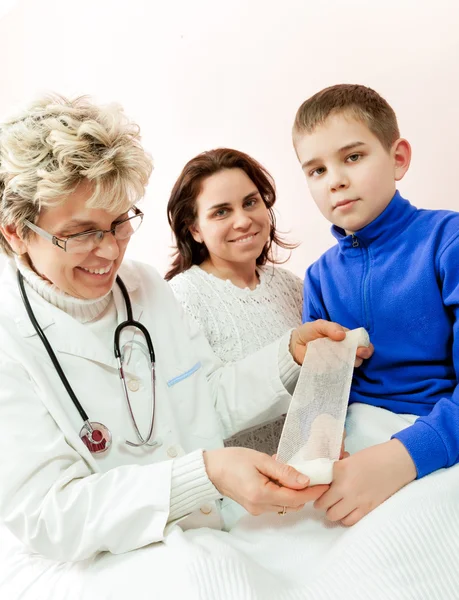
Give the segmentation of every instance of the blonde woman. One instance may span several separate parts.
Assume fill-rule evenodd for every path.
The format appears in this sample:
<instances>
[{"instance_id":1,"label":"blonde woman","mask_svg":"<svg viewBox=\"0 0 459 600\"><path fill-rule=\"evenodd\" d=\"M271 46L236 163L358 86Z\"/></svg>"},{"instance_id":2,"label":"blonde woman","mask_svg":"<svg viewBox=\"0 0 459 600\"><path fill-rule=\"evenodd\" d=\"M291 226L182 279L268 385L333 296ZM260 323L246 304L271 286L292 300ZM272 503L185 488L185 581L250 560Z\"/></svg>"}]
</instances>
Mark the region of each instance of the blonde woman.
<instances>
[{"instance_id":1,"label":"blonde woman","mask_svg":"<svg viewBox=\"0 0 459 600\"><path fill-rule=\"evenodd\" d=\"M223 527L219 498L228 497L254 513L294 511L321 495L327 486L308 488L307 478L267 456L248 449L223 447L222 439L270 415L277 416L286 409L308 341L324 335L339 340L346 335L339 325L322 322L302 326L245 360L226 366L215 356L198 328L187 320L170 289L154 269L142 264L122 261L130 239L142 222L142 211L135 205L143 195L151 172L151 160L140 144L139 130L118 107L99 107L84 97L73 101L58 97L46 97L0 127L0 246L10 259L0 281L0 516L2 524L0 551L0 597L15 600L67 598L117 598L139 597L145 589L145 569L139 561L147 553L148 574L163 598L176 598L177 586L187 586L189 572L183 569L184 555L172 549L185 528ZM361 349L362 358L372 351Z\"/></svg>"}]
</instances>

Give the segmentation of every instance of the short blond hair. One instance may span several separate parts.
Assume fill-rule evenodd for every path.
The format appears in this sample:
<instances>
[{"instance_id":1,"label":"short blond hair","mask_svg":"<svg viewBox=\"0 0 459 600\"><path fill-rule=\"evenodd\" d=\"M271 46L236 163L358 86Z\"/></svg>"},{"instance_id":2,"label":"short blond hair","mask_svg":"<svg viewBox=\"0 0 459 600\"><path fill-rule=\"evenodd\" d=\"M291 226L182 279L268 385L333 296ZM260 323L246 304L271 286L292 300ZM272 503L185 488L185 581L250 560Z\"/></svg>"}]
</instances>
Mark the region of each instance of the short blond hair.
<instances>
[{"instance_id":1,"label":"short blond hair","mask_svg":"<svg viewBox=\"0 0 459 600\"><path fill-rule=\"evenodd\" d=\"M340 84L323 89L305 101L297 111L293 127L293 135L294 143L303 133L312 133L317 126L323 124L331 114L344 113L364 123L379 140L385 149L389 150L394 142L400 137L399 129L396 116L394 111L384 98L370 88L362 85L348 84Z\"/></svg>"},{"instance_id":2,"label":"short blond hair","mask_svg":"<svg viewBox=\"0 0 459 600\"><path fill-rule=\"evenodd\" d=\"M72 100L56 95L48 95L31 104L23 113L0 124L0 226L14 226L25 237L31 234L24 224L25 219L35 223L41 208L51 206L61 202L74 191L82 179L92 183L93 193L86 204L91 208L104 209L112 213L122 214L143 197L152 169L152 159L141 146L139 127L127 118L119 105L98 106L87 97L80 97ZM12 250L0 231L0 250L12 256Z\"/></svg>"}]
</instances>

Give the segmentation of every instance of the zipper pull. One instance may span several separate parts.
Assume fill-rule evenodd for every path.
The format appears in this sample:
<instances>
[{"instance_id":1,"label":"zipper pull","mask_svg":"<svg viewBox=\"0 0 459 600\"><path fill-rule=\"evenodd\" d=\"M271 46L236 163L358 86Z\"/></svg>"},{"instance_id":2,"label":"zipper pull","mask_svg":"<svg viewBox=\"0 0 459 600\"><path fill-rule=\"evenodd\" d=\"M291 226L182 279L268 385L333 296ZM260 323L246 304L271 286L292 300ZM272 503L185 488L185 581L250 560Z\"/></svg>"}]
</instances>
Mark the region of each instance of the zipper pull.
<instances>
[{"instance_id":1,"label":"zipper pull","mask_svg":"<svg viewBox=\"0 0 459 600\"><path fill-rule=\"evenodd\" d=\"M359 243L358 238L354 235L356 234L352 234L352 247L355 248L359 247Z\"/></svg>"}]
</instances>

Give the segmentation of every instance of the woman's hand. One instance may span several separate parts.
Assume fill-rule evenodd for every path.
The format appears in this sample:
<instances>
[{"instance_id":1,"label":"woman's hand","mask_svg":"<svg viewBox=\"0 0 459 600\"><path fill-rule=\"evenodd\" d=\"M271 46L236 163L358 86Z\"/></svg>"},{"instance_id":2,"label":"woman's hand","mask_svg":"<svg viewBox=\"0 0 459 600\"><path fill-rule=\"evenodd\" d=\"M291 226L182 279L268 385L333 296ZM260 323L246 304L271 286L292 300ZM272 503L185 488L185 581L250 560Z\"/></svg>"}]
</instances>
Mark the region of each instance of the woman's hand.
<instances>
[{"instance_id":1,"label":"woman's hand","mask_svg":"<svg viewBox=\"0 0 459 600\"><path fill-rule=\"evenodd\" d=\"M306 323L295 329L292 333L290 341L290 352L297 363L302 365L308 343L317 339L327 337L335 341L342 341L345 337L345 333L349 330L336 323L323 320L318 320ZM369 347L360 347L357 349L355 365L357 368L362 364L363 360L371 357L374 351L374 347L371 343Z\"/></svg>"},{"instance_id":2,"label":"woman's hand","mask_svg":"<svg viewBox=\"0 0 459 600\"><path fill-rule=\"evenodd\" d=\"M308 488L309 479L290 466L278 462L266 454L245 448L224 448L204 452L204 461L209 478L221 494L234 500L244 507L251 515L259 515L266 512L281 512L285 506L288 512L301 510L306 503L317 500L330 486L320 485Z\"/></svg>"}]
</instances>

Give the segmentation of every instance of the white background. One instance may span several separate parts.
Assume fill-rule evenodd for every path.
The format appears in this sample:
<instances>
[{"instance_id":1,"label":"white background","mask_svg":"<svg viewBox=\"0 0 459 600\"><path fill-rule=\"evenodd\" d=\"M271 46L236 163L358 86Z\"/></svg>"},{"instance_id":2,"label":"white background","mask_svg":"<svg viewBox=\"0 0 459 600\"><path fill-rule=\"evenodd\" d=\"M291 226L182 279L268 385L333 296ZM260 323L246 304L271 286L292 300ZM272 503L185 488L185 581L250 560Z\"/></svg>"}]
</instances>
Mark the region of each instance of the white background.
<instances>
[{"instance_id":1,"label":"white background","mask_svg":"<svg viewBox=\"0 0 459 600\"><path fill-rule=\"evenodd\" d=\"M311 200L291 146L290 128L299 103L323 87L342 82L367 84L381 93L396 110L402 135L410 140L414 151L412 167L398 189L418 207L457 209L459 109L459 3L454 0L281 0L0 0L0 116L5 116L46 90L68 95L90 94L101 102L118 101L141 126L145 145L155 158L155 169L143 206L146 222L130 245L129 256L154 264L164 273L169 261L171 237L165 213L169 192L184 163L200 151L221 146L234 147L253 155L269 169L277 182L279 226L293 241L302 242L287 264L298 275L333 242L328 225Z\"/></svg>"}]
</instances>

